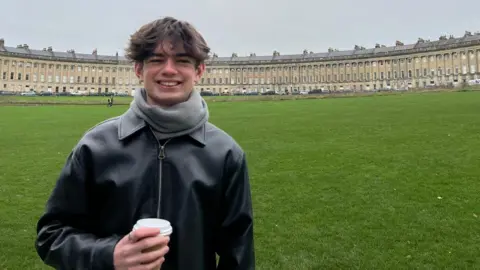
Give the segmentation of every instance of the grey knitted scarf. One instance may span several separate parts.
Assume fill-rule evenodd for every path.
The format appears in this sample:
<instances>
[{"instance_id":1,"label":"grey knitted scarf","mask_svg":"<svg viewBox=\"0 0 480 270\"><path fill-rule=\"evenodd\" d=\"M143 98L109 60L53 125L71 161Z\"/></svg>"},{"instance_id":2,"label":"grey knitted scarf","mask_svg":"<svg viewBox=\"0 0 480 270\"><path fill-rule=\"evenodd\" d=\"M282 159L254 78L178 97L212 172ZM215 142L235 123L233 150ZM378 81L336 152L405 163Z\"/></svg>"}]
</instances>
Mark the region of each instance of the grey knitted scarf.
<instances>
[{"instance_id":1,"label":"grey knitted scarf","mask_svg":"<svg viewBox=\"0 0 480 270\"><path fill-rule=\"evenodd\" d=\"M160 140L186 135L199 128L208 121L209 115L207 104L198 91L193 90L188 99L184 102L176 104L170 107L153 106L147 103L147 97L145 88L135 90L134 98L130 105L130 107L138 116L146 121L151 126L155 133L156 137Z\"/></svg>"}]
</instances>

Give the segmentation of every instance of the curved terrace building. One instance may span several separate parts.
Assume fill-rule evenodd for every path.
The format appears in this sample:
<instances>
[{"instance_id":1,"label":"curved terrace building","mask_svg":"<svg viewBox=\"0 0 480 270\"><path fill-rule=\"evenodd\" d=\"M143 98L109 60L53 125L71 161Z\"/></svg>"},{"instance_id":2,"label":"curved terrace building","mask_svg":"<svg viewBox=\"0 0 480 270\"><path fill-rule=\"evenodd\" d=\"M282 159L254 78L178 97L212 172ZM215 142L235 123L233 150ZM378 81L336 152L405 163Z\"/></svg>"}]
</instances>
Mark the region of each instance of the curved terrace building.
<instances>
[{"instance_id":1,"label":"curved terrace building","mask_svg":"<svg viewBox=\"0 0 480 270\"><path fill-rule=\"evenodd\" d=\"M457 86L480 77L480 33L473 34L467 31L463 37L442 36L437 40L426 40L419 38L415 44L407 44L397 41L394 46L377 45L373 48L365 48L357 45L351 50L343 50L329 49L328 52L316 53L304 50L302 54L284 55L276 51L271 55L258 56L253 53L249 56L238 56L235 52L229 57L220 57L213 54L207 63L207 71L197 86L198 90L220 93L273 91L280 92L298 92L314 90L333 91L367 91L371 90L419 88L434 86ZM51 47L40 50L32 49L26 44L13 47L6 46L4 40L0 38L0 90L19 91L33 90L40 91L83 93L101 93L110 92L131 94L140 84L134 73L132 64L120 55L98 55L95 49L91 54L76 53L73 49L66 52L55 51Z\"/></svg>"}]
</instances>

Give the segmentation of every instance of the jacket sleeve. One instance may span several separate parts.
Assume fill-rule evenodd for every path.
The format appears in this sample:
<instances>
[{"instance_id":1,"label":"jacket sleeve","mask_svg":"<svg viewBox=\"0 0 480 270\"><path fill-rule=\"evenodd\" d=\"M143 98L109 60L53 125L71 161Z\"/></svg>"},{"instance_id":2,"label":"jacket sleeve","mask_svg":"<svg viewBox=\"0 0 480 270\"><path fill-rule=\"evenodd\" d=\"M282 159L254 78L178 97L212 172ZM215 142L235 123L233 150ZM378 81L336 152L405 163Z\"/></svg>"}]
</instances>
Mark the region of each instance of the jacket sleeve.
<instances>
[{"instance_id":1,"label":"jacket sleeve","mask_svg":"<svg viewBox=\"0 0 480 270\"><path fill-rule=\"evenodd\" d=\"M232 156L227 159L227 167L224 181L224 196L221 208L222 216L218 238L216 251L219 256L219 260L217 269L222 270L251 270L255 269L254 239L253 230L253 216L251 195L248 169L245 155L242 151L237 157Z\"/></svg>"},{"instance_id":2,"label":"jacket sleeve","mask_svg":"<svg viewBox=\"0 0 480 270\"><path fill-rule=\"evenodd\" d=\"M114 236L106 238L96 237L89 228L94 228L89 210L91 203L88 202L89 194L89 172L86 168L83 155L76 149L68 157L55 186L47 202L45 212L40 218L37 224L37 238L35 242L35 246L38 254L45 264L58 269L113 269L113 253L115 245L122 237Z\"/></svg>"}]
</instances>

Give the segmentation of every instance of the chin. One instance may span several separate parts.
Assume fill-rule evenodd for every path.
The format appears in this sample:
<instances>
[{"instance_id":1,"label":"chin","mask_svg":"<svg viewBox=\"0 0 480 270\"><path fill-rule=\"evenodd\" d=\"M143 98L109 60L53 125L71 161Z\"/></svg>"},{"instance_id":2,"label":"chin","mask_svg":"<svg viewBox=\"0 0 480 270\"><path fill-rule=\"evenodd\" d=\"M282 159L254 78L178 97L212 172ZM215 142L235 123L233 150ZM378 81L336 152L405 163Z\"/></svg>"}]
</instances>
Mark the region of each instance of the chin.
<instances>
[{"instance_id":1,"label":"chin","mask_svg":"<svg viewBox=\"0 0 480 270\"><path fill-rule=\"evenodd\" d=\"M153 101L159 105L170 106L186 101L188 97L185 93L162 93L155 96Z\"/></svg>"}]
</instances>

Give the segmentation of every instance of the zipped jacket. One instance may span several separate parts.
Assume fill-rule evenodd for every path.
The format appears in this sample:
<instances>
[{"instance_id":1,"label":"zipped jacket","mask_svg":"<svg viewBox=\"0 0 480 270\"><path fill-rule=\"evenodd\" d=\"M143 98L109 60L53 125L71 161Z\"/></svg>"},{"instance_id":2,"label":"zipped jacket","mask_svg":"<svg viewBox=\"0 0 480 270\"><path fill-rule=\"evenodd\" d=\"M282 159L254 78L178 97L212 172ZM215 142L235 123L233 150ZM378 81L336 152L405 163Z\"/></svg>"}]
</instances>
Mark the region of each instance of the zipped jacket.
<instances>
[{"instance_id":1,"label":"zipped jacket","mask_svg":"<svg viewBox=\"0 0 480 270\"><path fill-rule=\"evenodd\" d=\"M252 205L248 172L245 153L232 137L209 122L191 134L163 141L157 141L150 127L130 109L121 116L104 121L86 132L69 155L47 202L45 211L38 221L37 228L36 250L42 260L48 265L58 269L113 269L113 252L118 241L130 232L138 219L156 217L170 221L174 232L170 235L169 249L161 270L255 269ZM219 263L216 267L216 253L219 257Z\"/></svg>"}]
</instances>

